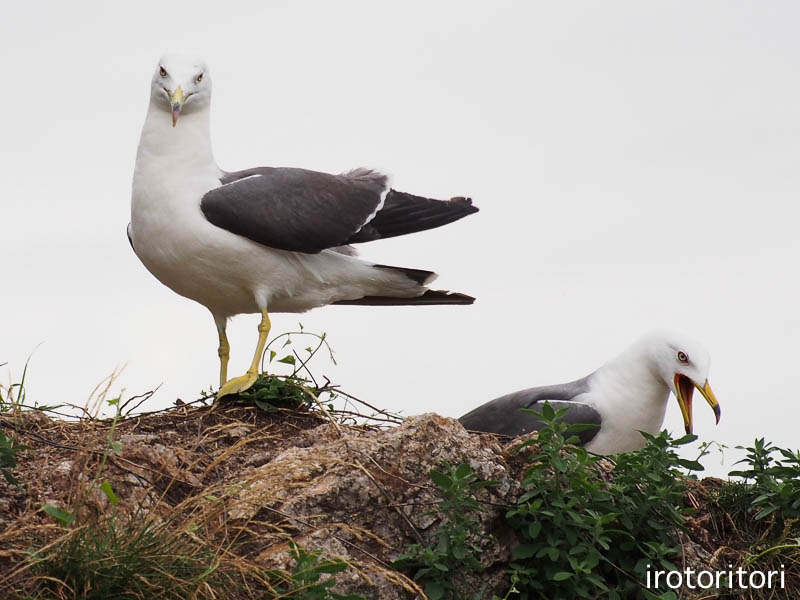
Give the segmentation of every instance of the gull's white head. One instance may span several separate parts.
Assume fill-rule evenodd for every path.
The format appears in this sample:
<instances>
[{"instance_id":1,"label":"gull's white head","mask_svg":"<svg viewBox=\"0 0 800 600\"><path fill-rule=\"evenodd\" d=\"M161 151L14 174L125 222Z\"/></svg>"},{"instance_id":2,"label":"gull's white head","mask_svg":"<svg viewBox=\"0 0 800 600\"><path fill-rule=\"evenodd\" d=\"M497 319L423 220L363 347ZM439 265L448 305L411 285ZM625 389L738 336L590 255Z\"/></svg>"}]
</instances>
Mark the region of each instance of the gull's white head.
<instances>
[{"instance_id":1,"label":"gull's white head","mask_svg":"<svg viewBox=\"0 0 800 600\"><path fill-rule=\"evenodd\" d=\"M196 57L174 54L168 54L161 57L154 72L151 83L151 104L162 109L171 116L174 128L180 115L207 108L210 103L212 85L206 62Z\"/></svg>"},{"instance_id":2,"label":"gull's white head","mask_svg":"<svg viewBox=\"0 0 800 600\"><path fill-rule=\"evenodd\" d=\"M720 417L720 408L708 381L708 375L710 367L710 355L700 343L684 335L671 332L655 331L644 336L635 346L639 351L646 353L655 376L661 379L676 397L682 413L687 434L692 432L692 397L696 387L712 408L718 424Z\"/></svg>"}]
</instances>

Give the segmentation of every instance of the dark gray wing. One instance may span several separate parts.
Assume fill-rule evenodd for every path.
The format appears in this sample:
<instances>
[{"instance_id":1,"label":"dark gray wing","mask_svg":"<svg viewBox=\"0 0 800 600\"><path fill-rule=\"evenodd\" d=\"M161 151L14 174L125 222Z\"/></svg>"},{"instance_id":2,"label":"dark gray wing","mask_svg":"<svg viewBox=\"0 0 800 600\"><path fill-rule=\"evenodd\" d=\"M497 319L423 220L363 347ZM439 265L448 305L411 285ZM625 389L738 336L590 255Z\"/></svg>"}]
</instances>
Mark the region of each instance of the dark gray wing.
<instances>
[{"instance_id":1,"label":"dark gray wing","mask_svg":"<svg viewBox=\"0 0 800 600\"><path fill-rule=\"evenodd\" d=\"M261 167L222 175L220 180L223 185L206 193L201 200L201 209L207 219L217 226L273 248L308 253L317 253L325 249L415 232L440 226L477 211L470 200L461 198L448 201L433 200L387 189L387 176L367 169L357 169L341 175L334 175L301 169Z\"/></svg>"},{"instance_id":2,"label":"dark gray wing","mask_svg":"<svg viewBox=\"0 0 800 600\"><path fill-rule=\"evenodd\" d=\"M524 412L520 409L531 409L540 412L546 400L555 410L567 408L563 421L570 424L594 424L598 427L575 433L583 446L594 438L601 424L600 414L592 407L574 399L589 390L588 382L591 375L576 381L557 385L532 388L516 392L497 398L478 407L458 419L467 430L492 433L514 437L540 429L543 424L535 415Z\"/></svg>"}]
</instances>

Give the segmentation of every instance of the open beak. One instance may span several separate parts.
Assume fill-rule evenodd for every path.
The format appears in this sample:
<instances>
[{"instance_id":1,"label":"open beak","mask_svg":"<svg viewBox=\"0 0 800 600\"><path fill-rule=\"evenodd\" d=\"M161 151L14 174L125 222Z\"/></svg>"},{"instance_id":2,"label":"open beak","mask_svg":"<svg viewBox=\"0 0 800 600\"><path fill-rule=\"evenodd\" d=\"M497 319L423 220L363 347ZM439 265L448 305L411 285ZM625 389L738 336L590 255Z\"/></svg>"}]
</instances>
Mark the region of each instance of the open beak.
<instances>
[{"instance_id":1,"label":"open beak","mask_svg":"<svg viewBox=\"0 0 800 600\"><path fill-rule=\"evenodd\" d=\"M185 100L182 88L179 85L175 90L170 96L170 104L172 108L172 122L174 128L182 109Z\"/></svg>"},{"instance_id":2,"label":"open beak","mask_svg":"<svg viewBox=\"0 0 800 600\"><path fill-rule=\"evenodd\" d=\"M716 423L719 423L721 412L718 402L707 380L702 386L683 374L675 374L674 379L676 395L683 416L686 433L691 434L693 430L692 413L692 399L694 388L697 388L706 400L713 410L716 418Z\"/></svg>"}]
</instances>

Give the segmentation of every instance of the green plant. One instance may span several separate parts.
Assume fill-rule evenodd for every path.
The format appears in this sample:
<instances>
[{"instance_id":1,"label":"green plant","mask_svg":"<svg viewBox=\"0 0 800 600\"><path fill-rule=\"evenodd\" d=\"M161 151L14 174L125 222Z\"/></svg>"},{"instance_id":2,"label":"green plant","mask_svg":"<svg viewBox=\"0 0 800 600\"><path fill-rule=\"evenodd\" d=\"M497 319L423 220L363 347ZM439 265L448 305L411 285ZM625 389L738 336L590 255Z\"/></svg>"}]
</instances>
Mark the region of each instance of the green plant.
<instances>
[{"instance_id":1,"label":"green plant","mask_svg":"<svg viewBox=\"0 0 800 600\"><path fill-rule=\"evenodd\" d=\"M21 444L11 437L7 436L0 430L0 471L10 485L19 485L19 483L10 471L18 465L18 455L29 447Z\"/></svg>"},{"instance_id":2,"label":"green plant","mask_svg":"<svg viewBox=\"0 0 800 600\"><path fill-rule=\"evenodd\" d=\"M22 378L19 383L12 383L8 385L4 385L0 384L0 412L6 412L18 409L24 404L25 398L25 379L30 358L29 357L25 364L23 371ZM8 363L3 363L0 366L4 366Z\"/></svg>"},{"instance_id":3,"label":"green plant","mask_svg":"<svg viewBox=\"0 0 800 600\"><path fill-rule=\"evenodd\" d=\"M741 477L752 481L750 507L755 520L761 520L775 512L783 520L800 518L800 452L777 447L761 438L755 440L752 447L736 447L747 451L746 457L738 462L749 465L749 469L732 471L728 475ZM774 458L776 452L783 458Z\"/></svg>"},{"instance_id":4,"label":"green plant","mask_svg":"<svg viewBox=\"0 0 800 600\"><path fill-rule=\"evenodd\" d=\"M276 598L291 600L364 600L360 595L344 595L335 593L330 590L337 583L333 577L323 579L323 575L330 575L342 572L350 568L349 562L339 559L322 559L320 550L307 551L290 541L290 552L296 564L290 573L277 572L272 574L272 578L280 582L273 585Z\"/></svg>"},{"instance_id":5,"label":"green plant","mask_svg":"<svg viewBox=\"0 0 800 600\"><path fill-rule=\"evenodd\" d=\"M468 464L463 463L455 467L444 461L442 471L432 470L429 475L437 488L441 499L437 504L437 512L443 516L442 524L434 531L430 544L414 544L393 563L396 568L413 572L413 578L424 586L425 592L430 600L472 598L483 598L483 591L472 591L469 597L463 575L466 571L476 573L483 571L479 556L482 551L478 542L491 539L481 532L482 527L478 519L480 505L474 494L480 488L496 485L496 481L481 481Z\"/></svg>"},{"instance_id":6,"label":"green plant","mask_svg":"<svg viewBox=\"0 0 800 600\"><path fill-rule=\"evenodd\" d=\"M220 568L219 558L213 549L197 542L185 533L179 533L167 522L160 523L151 517L142 519L135 516L125 520L111 514L87 519L82 525L73 529L57 543L43 552L32 553L33 573L40 583L39 593L46 591L60 593L70 589L74 597L86 600L156 598L191 598L206 584L216 587L229 586L236 575Z\"/></svg>"},{"instance_id":7,"label":"green plant","mask_svg":"<svg viewBox=\"0 0 800 600\"><path fill-rule=\"evenodd\" d=\"M251 402L260 409L266 412L272 412L280 408L295 409L309 402L310 398L306 391L307 380L292 375L282 376L266 374L261 373L251 388L239 393L239 397L246 402Z\"/></svg>"},{"instance_id":8,"label":"green plant","mask_svg":"<svg viewBox=\"0 0 800 600\"><path fill-rule=\"evenodd\" d=\"M265 349L261 367L262 373L251 388L238 395L242 400L253 403L262 410L270 412L280 408L295 409L318 398L321 389L308 366L323 347L327 350L329 359L335 366L336 362L333 351L328 343L326 333L321 334L305 331L303 325L299 322L299 330L280 334L271 340ZM283 375L263 373L265 360L269 365L278 364L289 365L292 369L291 374ZM292 347L294 342L293 337L310 337L314 342L305 348L303 355ZM279 350L275 350L280 339L283 342ZM279 353L286 352L281 358L277 358Z\"/></svg>"},{"instance_id":9,"label":"green plant","mask_svg":"<svg viewBox=\"0 0 800 600\"><path fill-rule=\"evenodd\" d=\"M590 455L584 448L573 446L578 440L572 433L590 426L570 426L560 421L566 410L556 411L546 403L541 413L536 413L546 424L536 438L523 443L519 448L530 448L529 465L521 483L523 491L516 505L507 512L508 522L517 534L520 543L513 549L511 567L521 599L540 598L571 600L578 598L676 598L670 590L647 590L644 585L648 568L675 569L672 561L680 552L674 536L684 521L683 497L685 486L680 468L700 470L699 462L680 459L677 448L694 440L696 436L687 436L673 441L665 431L656 436L644 434L649 443L642 450L619 455L606 477L601 476L600 457Z\"/></svg>"},{"instance_id":10,"label":"green plant","mask_svg":"<svg viewBox=\"0 0 800 600\"><path fill-rule=\"evenodd\" d=\"M54 412L63 406L62 404L54 405L39 405L37 401L30 405L26 403L27 391L25 384L29 365L32 355L30 355L25 363L20 381L6 385L0 383L0 413L21 411L25 409L42 411L43 412ZM0 367L4 366L8 363L1 363Z\"/></svg>"},{"instance_id":11,"label":"green plant","mask_svg":"<svg viewBox=\"0 0 800 600\"><path fill-rule=\"evenodd\" d=\"M32 554L34 578L39 584L34 598L48 598L69 591L69 596L86 600L104 600L111 598L124 600L217 598L216 592L225 590L227 597L240 597L289 600L363 600L362 596L337 594L330 589L337 583L333 577L323 577L345 571L351 566L344 560L321 558L319 551L308 552L293 543L290 551L297 565L289 572L260 570L256 568L243 569L233 560L225 560L222 552L185 531L175 528L172 522L134 516L123 520L114 515L107 515L76 528L47 551Z\"/></svg>"}]
</instances>

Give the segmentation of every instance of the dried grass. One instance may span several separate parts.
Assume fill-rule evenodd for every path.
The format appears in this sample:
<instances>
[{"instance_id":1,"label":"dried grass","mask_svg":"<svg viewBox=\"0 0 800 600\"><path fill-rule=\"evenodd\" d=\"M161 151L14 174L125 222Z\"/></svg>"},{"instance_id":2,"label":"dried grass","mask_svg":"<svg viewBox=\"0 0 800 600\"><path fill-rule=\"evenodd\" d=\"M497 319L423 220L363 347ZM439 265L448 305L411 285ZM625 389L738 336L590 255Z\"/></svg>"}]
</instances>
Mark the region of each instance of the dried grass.
<instances>
[{"instance_id":1,"label":"dried grass","mask_svg":"<svg viewBox=\"0 0 800 600\"><path fill-rule=\"evenodd\" d=\"M8 498L8 509L0 519L0 586L5 598L74 598L83 594L52 575L54 563L94 540L90 530L108 533L112 528L130 537L147 524L158 541L180 558L177 562L153 555L154 572L147 576L160 584L155 588L142 578L130 597L153 598L272 598L272 584L265 574L265 557L281 557L276 562L290 565L288 542L297 539L299 544L314 531L282 517L263 520L239 492L256 483L253 455L274 456L293 445L297 436L326 422L337 421L332 435L377 428L396 421L396 417L377 411L378 423L370 424L370 415L356 415L352 409L345 415L305 408L267 413L255 407L224 403L179 406L146 414L128 415L116 421L98 416L117 373L96 388L76 419L50 419L42 411L14 409L0 414L0 425L29 447L15 472L25 488L0 488L0 498ZM353 572L369 581L371 575L380 574L416 595L418 586L380 561L372 560L366 549L363 560L352 561ZM339 523L330 525L331 535L356 539L369 539L376 545L382 540L365 530ZM92 568L125 567L124 539L99 559ZM258 502L265 506L281 495L314 483L291 475L274 497L266 493ZM75 515L75 523L66 528L41 511L44 503L59 507ZM124 501L115 507L98 488L99 481L111 481L116 495ZM313 472L332 462L321 460L315 466L298 459L296 472ZM111 429L123 447L121 455L107 452ZM192 571L192 577L180 576L181 569ZM159 572L158 561L166 565Z\"/></svg>"}]
</instances>

